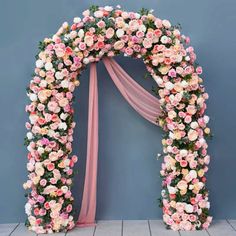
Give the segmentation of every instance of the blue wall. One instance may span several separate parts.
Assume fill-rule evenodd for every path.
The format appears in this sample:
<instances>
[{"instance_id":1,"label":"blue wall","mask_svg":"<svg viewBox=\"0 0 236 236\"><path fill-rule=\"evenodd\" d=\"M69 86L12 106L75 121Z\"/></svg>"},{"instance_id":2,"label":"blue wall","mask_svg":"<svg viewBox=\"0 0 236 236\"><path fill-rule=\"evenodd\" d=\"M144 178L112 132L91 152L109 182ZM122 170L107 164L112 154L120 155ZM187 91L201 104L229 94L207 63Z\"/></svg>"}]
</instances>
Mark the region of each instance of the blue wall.
<instances>
[{"instance_id":1,"label":"blue wall","mask_svg":"<svg viewBox=\"0 0 236 236\"><path fill-rule=\"evenodd\" d=\"M236 15L236 0L204 0L197 1L177 0L129 0L109 1L101 0L97 1L85 0L48 0L35 1L1 0L0 7L0 134L0 223L21 221L25 220L24 207L25 198L22 184L26 179L26 149L23 145L23 139L26 132L24 125L28 115L24 112L24 106L28 102L25 91L34 67L34 55L36 54L38 41L54 33L63 21L72 21L74 16L80 16L82 11L92 4L102 5L111 4L115 5L120 4L128 10L138 11L142 6L155 10L155 14L161 18L168 18L173 24L182 23L183 33L190 36L198 56L198 61L204 68L205 85L210 95L210 99L208 103L208 113L211 117L211 126L215 136L210 143L209 152L212 156L209 172L208 185L211 195L211 213L216 218L236 218L236 178L235 137L236 125L235 92L236 84L235 75L236 35L235 31ZM98 204L97 219L132 219L161 218L161 212L156 201L160 193L160 184L159 173L161 162L155 159L157 153L161 151L161 130L146 121L133 111L120 95L111 81L101 62L98 67L100 118L99 172L98 183ZM81 86L76 92L76 103L75 107L77 126L75 133L74 152L79 155L80 160L76 168L81 171L75 179L74 191L78 209L80 203L82 190L86 150L88 79L88 69L81 78ZM141 61L136 61L129 58L120 57L116 59L130 74L134 78L146 88L150 90L153 82L143 80L145 69Z\"/></svg>"}]
</instances>

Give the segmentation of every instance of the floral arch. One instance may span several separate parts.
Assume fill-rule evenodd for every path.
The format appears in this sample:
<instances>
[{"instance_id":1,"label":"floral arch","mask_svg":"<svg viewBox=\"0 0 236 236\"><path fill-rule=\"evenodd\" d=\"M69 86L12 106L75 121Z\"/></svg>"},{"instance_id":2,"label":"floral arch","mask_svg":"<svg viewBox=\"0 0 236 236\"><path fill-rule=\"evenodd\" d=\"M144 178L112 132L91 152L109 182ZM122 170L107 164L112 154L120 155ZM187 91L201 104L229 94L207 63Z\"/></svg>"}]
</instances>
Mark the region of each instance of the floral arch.
<instances>
[{"instance_id":1,"label":"floral arch","mask_svg":"<svg viewBox=\"0 0 236 236\"><path fill-rule=\"evenodd\" d=\"M36 57L36 66L33 77L27 90L31 103L25 107L29 115L29 122L25 123L28 131L25 143L29 152L27 166L29 179L24 185L24 189L32 189L27 195L27 201L25 209L28 216L27 225L30 229L39 233L49 233L72 229L76 223L73 214L73 197L71 191L74 164L77 160L76 155L71 155L72 151L73 131L75 124L73 120L73 92L80 83L78 79L81 73L87 64L97 62L105 57L110 58L122 53L133 58L142 58L150 74L157 84L155 91L159 99L161 114L156 118L157 124L163 128L165 135L162 141L163 147L163 163L160 173L163 180L160 204L163 211L163 219L168 228L175 230L197 230L207 228L210 223L208 193L205 185L206 179L205 175L207 171L210 157L207 153L206 137L210 135L210 129L206 127L209 119L204 113L206 106L205 100L209 97L203 86L201 77L202 69L195 62L196 56L192 47L188 46L189 38L181 34L178 27L172 26L168 20L162 20L154 16L151 11L143 9L138 13L124 11L119 8L93 6L88 10L84 11L82 19L75 17L72 26L65 22L51 38L45 38L39 45L39 52Z\"/></svg>"}]
</instances>

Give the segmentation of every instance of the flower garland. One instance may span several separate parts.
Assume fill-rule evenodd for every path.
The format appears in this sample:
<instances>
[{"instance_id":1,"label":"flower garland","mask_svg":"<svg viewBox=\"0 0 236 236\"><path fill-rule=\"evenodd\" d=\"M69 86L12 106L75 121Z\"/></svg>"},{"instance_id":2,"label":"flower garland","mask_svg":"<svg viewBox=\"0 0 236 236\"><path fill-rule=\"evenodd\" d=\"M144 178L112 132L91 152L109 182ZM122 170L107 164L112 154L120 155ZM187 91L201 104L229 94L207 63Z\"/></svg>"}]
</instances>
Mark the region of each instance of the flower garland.
<instances>
[{"instance_id":1,"label":"flower garland","mask_svg":"<svg viewBox=\"0 0 236 236\"><path fill-rule=\"evenodd\" d=\"M104 56L112 57L121 53L134 58L142 58L150 74L157 83L156 93L160 98L163 115L158 118L158 122L165 132L165 136L162 141L163 145L164 159L161 172L163 188L160 201L163 212L163 219L167 226L174 230L195 230L208 228L211 218L208 213L209 208L208 193L205 185L206 179L205 175L207 171L210 157L207 153L206 137L210 135L210 129L206 127L209 119L204 113L208 96L202 84L202 68L195 64L196 55L192 46L185 46L190 42L189 38L181 34L178 27L171 26L169 20L162 20L154 16L151 11L143 9L138 13L122 11L119 7L115 8L108 6L104 7L92 6L89 10L83 11L83 19L76 17L73 24L63 23L56 34L40 42L34 74L27 91L31 103L25 107L29 115L29 122L25 123L28 131L25 143L29 152L27 168L29 172L29 179L24 185L24 189L31 189L25 208L28 217L27 224L29 228L37 233L49 233L69 230L74 227L73 208L72 210L73 199L71 189L74 163L78 160L76 156L71 156L72 148L74 122L72 105L74 88L79 85L78 77L89 62L97 62Z\"/></svg>"}]
</instances>

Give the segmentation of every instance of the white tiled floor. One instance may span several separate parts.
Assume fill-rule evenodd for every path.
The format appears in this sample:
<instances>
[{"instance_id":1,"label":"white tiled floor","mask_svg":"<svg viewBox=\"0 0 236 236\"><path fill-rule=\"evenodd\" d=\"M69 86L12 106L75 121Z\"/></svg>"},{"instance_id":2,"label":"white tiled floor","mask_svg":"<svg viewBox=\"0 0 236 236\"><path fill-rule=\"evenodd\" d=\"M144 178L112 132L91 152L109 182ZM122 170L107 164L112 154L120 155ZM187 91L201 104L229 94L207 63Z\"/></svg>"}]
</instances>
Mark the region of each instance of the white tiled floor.
<instances>
[{"instance_id":1,"label":"white tiled floor","mask_svg":"<svg viewBox=\"0 0 236 236\"><path fill-rule=\"evenodd\" d=\"M83 228L76 228L69 232L65 233L57 233L52 235L59 236L236 236L236 220L217 220L213 222L210 228L206 231L201 231L187 232L185 231L175 232L171 230L166 230L164 224L159 220L130 220L125 221L99 221L95 227ZM16 223L14 224L0 224L0 236L36 236L36 234L27 230L23 223Z\"/></svg>"}]
</instances>

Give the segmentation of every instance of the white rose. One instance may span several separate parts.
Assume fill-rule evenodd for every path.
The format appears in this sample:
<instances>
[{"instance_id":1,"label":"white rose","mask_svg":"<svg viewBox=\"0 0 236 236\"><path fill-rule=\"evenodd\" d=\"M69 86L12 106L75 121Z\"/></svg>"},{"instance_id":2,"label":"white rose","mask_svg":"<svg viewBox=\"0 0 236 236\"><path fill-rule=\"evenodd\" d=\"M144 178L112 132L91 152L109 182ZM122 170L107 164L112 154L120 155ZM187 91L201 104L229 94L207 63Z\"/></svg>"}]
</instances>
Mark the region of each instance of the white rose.
<instances>
[{"instance_id":1,"label":"white rose","mask_svg":"<svg viewBox=\"0 0 236 236\"><path fill-rule=\"evenodd\" d=\"M140 14L139 13L135 13L135 18L138 19L140 18Z\"/></svg>"},{"instance_id":2,"label":"white rose","mask_svg":"<svg viewBox=\"0 0 236 236\"><path fill-rule=\"evenodd\" d=\"M139 31L146 32L146 26L142 24L139 28Z\"/></svg>"},{"instance_id":3,"label":"white rose","mask_svg":"<svg viewBox=\"0 0 236 236\"><path fill-rule=\"evenodd\" d=\"M83 11L82 15L85 16L85 17L90 15L90 10L86 10L84 11Z\"/></svg>"},{"instance_id":4,"label":"white rose","mask_svg":"<svg viewBox=\"0 0 236 236\"><path fill-rule=\"evenodd\" d=\"M31 152L33 151L33 148L29 145L28 144L27 149L30 153Z\"/></svg>"},{"instance_id":5,"label":"white rose","mask_svg":"<svg viewBox=\"0 0 236 236\"><path fill-rule=\"evenodd\" d=\"M64 120L68 117L68 114L65 113L61 113L60 116L61 119Z\"/></svg>"},{"instance_id":6,"label":"white rose","mask_svg":"<svg viewBox=\"0 0 236 236\"><path fill-rule=\"evenodd\" d=\"M76 16L73 20L74 23L76 24L80 22L81 22L81 18L77 17Z\"/></svg>"},{"instance_id":7,"label":"white rose","mask_svg":"<svg viewBox=\"0 0 236 236\"><path fill-rule=\"evenodd\" d=\"M208 123L210 118L208 118L210 117L205 115L203 118L205 123L207 124Z\"/></svg>"},{"instance_id":8,"label":"white rose","mask_svg":"<svg viewBox=\"0 0 236 236\"><path fill-rule=\"evenodd\" d=\"M197 172L194 170L190 170L189 174L193 180L194 179L197 178Z\"/></svg>"},{"instance_id":9,"label":"white rose","mask_svg":"<svg viewBox=\"0 0 236 236\"><path fill-rule=\"evenodd\" d=\"M170 194L175 194L177 191L178 190L174 187L168 185L167 187Z\"/></svg>"},{"instance_id":10,"label":"white rose","mask_svg":"<svg viewBox=\"0 0 236 236\"><path fill-rule=\"evenodd\" d=\"M60 80L63 79L63 74L61 72L57 71L55 74L56 79Z\"/></svg>"},{"instance_id":11,"label":"white rose","mask_svg":"<svg viewBox=\"0 0 236 236\"><path fill-rule=\"evenodd\" d=\"M181 157L184 157L188 155L188 151L184 149L180 150L180 153Z\"/></svg>"},{"instance_id":12,"label":"white rose","mask_svg":"<svg viewBox=\"0 0 236 236\"><path fill-rule=\"evenodd\" d=\"M43 61L39 59L40 60L37 60L35 64L37 68L42 68L44 65Z\"/></svg>"},{"instance_id":13,"label":"white rose","mask_svg":"<svg viewBox=\"0 0 236 236\"><path fill-rule=\"evenodd\" d=\"M190 204L186 204L185 207L185 211L188 213L192 213L193 211L193 206Z\"/></svg>"},{"instance_id":14,"label":"white rose","mask_svg":"<svg viewBox=\"0 0 236 236\"><path fill-rule=\"evenodd\" d=\"M26 203L25 206L25 212L28 216L31 215L31 210L32 208L30 203Z\"/></svg>"},{"instance_id":15,"label":"white rose","mask_svg":"<svg viewBox=\"0 0 236 236\"><path fill-rule=\"evenodd\" d=\"M41 80L39 86L45 88L47 85L47 81L45 80Z\"/></svg>"},{"instance_id":16,"label":"white rose","mask_svg":"<svg viewBox=\"0 0 236 236\"><path fill-rule=\"evenodd\" d=\"M196 129L198 127L198 123L195 121L191 123L190 126L192 129Z\"/></svg>"},{"instance_id":17,"label":"white rose","mask_svg":"<svg viewBox=\"0 0 236 236\"><path fill-rule=\"evenodd\" d=\"M161 37L161 42L164 44L168 43L168 39L169 40L167 36L165 36L165 35Z\"/></svg>"},{"instance_id":18,"label":"white rose","mask_svg":"<svg viewBox=\"0 0 236 236\"><path fill-rule=\"evenodd\" d=\"M58 128L61 129L66 130L67 128L67 124L64 122L63 122L59 124Z\"/></svg>"},{"instance_id":19,"label":"white rose","mask_svg":"<svg viewBox=\"0 0 236 236\"><path fill-rule=\"evenodd\" d=\"M42 147L38 147L38 149L37 150L40 155L44 153L44 148Z\"/></svg>"},{"instance_id":20,"label":"white rose","mask_svg":"<svg viewBox=\"0 0 236 236\"><path fill-rule=\"evenodd\" d=\"M62 186L61 189L63 192L64 193L66 193L68 191L68 187L66 186Z\"/></svg>"},{"instance_id":21,"label":"white rose","mask_svg":"<svg viewBox=\"0 0 236 236\"><path fill-rule=\"evenodd\" d=\"M37 95L35 94L30 94L29 96L30 100L34 102L35 101L37 101Z\"/></svg>"},{"instance_id":22,"label":"white rose","mask_svg":"<svg viewBox=\"0 0 236 236\"><path fill-rule=\"evenodd\" d=\"M77 32L75 31L71 31L69 35L70 38L72 39L76 38L77 34Z\"/></svg>"},{"instance_id":23,"label":"white rose","mask_svg":"<svg viewBox=\"0 0 236 236\"><path fill-rule=\"evenodd\" d=\"M97 18L102 18L103 16L103 11L97 10L99 11L95 11L94 14L94 16Z\"/></svg>"},{"instance_id":24,"label":"white rose","mask_svg":"<svg viewBox=\"0 0 236 236\"><path fill-rule=\"evenodd\" d=\"M49 131L48 129L48 134L46 134L50 137L53 137L55 135L55 131L50 129Z\"/></svg>"},{"instance_id":25,"label":"white rose","mask_svg":"<svg viewBox=\"0 0 236 236\"><path fill-rule=\"evenodd\" d=\"M171 23L167 20L163 20L162 23L165 28L170 28L171 27Z\"/></svg>"},{"instance_id":26,"label":"white rose","mask_svg":"<svg viewBox=\"0 0 236 236\"><path fill-rule=\"evenodd\" d=\"M165 83L165 88L168 90L172 90L174 88L174 84L168 81L169 82Z\"/></svg>"},{"instance_id":27,"label":"white rose","mask_svg":"<svg viewBox=\"0 0 236 236\"><path fill-rule=\"evenodd\" d=\"M159 76L155 76L157 75L153 76L153 78L156 82L158 85L162 85L163 83L163 81L161 77Z\"/></svg>"},{"instance_id":28,"label":"white rose","mask_svg":"<svg viewBox=\"0 0 236 236\"><path fill-rule=\"evenodd\" d=\"M104 9L105 11L109 11L109 12L113 10L113 7L111 6L105 6Z\"/></svg>"},{"instance_id":29,"label":"white rose","mask_svg":"<svg viewBox=\"0 0 236 236\"><path fill-rule=\"evenodd\" d=\"M179 62L179 64L182 60L182 56L181 55L177 55L176 58L176 62Z\"/></svg>"},{"instance_id":30,"label":"white rose","mask_svg":"<svg viewBox=\"0 0 236 236\"><path fill-rule=\"evenodd\" d=\"M31 163L27 163L27 170L29 171L33 171L34 169L34 165Z\"/></svg>"},{"instance_id":31,"label":"white rose","mask_svg":"<svg viewBox=\"0 0 236 236\"><path fill-rule=\"evenodd\" d=\"M27 135L26 135L29 140L31 140L33 138L33 134L30 132L28 132Z\"/></svg>"},{"instance_id":32,"label":"white rose","mask_svg":"<svg viewBox=\"0 0 236 236\"><path fill-rule=\"evenodd\" d=\"M89 63L89 59L88 58L84 58L83 61L84 64L88 64Z\"/></svg>"},{"instance_id":33,"label":"white rose","mask_svg":"<svg viewBox=\"0 0 236 236\"><path fill-rule=\"evenodd\" d=\"M31 124L35 124L38 118L39 117L35 114L31 114L29 117L29 119Z\"/></svg>"},{"instance_id":34,"label":"white rose","mask_svg":"<svg viewBox=\"0 0 236 236\"><path fill-rule=\"evenodd\" d=\"M67 159L64 161L65 166L69 166L70 165L70 161L71 160Z\"/></svg>"},{"instance_id":35,"label":"white rose","mask_svg":"<svg viewBox=\"0 0 236 236\"><path fill-rule=\"evenodd\" d=\"M117 37L119 38L123 36L124 34L124 30L122 29L118 29L116 32Z\"/></svg>"},{"instance_id":36,"label":"white rose","mask_svg":"<svg viewBox=\"0 0 236 236\"><path fill-rule=\"evenodd\" d=\"M184 88L186 88L188 86L188 82L184 80L184 81L181 82L181 86Z\"/></svg>"},{"instance_id":37,"label":"white rose","mask_svg":"<svg viewBox=\"0 0 236 236\"><path fill-rule=\"evenodd\" d=\"M64 88L68 88L69 86L69 81L68 80L64 80L61 82L61 86Z\"/></svg>"},{"instance_id":38,"label":"white rose","mask_svg":"<svg viewBox=\"0 0 236 236\"><path fill-rule=\"evenodd\" d=\"M169 132L169 136L171 139L175 139L175 136L173 132Z\"/></svg>"},{"instance_id":39,"label":"white rose","mask_svg":"<svg viewBox=\"0 0 236 236\"><path fill-rule=\"evenodd\" d=\"M84 36L84 31L85 30L81 29L78 31L78 34L79 38L83 38Z\"/></svg>"},{"instance_id":40,"label":"white rose","mask_svg":"<svg viewBox=\"0 0 236 236\"><path fill-rule=\"evenodd\" d=\"M65 30L69 25L68 22L64 22L62 25L62 26Z\"/></svg>"},{"instance_id":41,"label":"white rose","mask_svg":"<svg viewBox=\"0 0 236 236\"><path fill-rule=\"evenodd\" d=\"M194 185L189 185L189 189L191 190L194 189Z\"/></svg>"},{"instance_id":42,"label":"white rose","mask_svg":"<svg viewBox=\"0 0 236 236\"><path fill-rule=\"evenodd\" d=\"M53 67L52 63L51 62L47 62L44 66L47 71L51 70Z\"/></svg>"},{"instance_id":43,"label":"white rose","mask_svg":"<svg viewBox=\"0 0 236 236\"><path fill-rule=\"evenodd\" d=\"M186 56L185 59L186 61L190 61L190 57L188 56Z\"/></svg>"}]
</instances>

